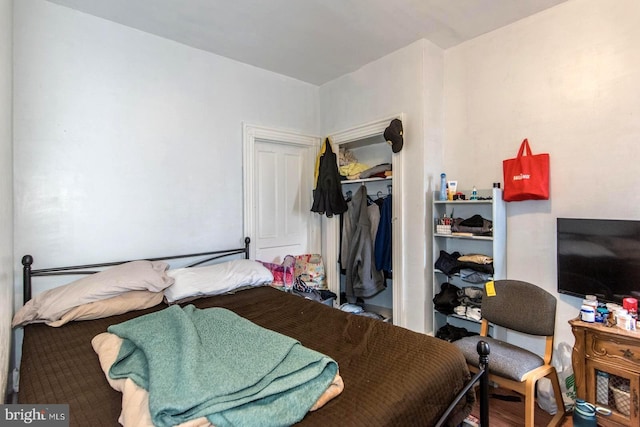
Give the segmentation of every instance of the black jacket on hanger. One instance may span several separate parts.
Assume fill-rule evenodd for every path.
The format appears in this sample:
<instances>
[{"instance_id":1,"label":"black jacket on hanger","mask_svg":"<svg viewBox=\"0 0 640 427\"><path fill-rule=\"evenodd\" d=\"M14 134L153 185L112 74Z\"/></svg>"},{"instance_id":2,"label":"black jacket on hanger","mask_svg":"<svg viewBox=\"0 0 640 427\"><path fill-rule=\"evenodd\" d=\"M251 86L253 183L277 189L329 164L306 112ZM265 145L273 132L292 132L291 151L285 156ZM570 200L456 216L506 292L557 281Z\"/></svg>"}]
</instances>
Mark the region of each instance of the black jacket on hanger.
<instances>
[{"instance_id":1,"label":"black jacket on hanger","mask_svg":"<svg viewBox=\"0 0 640 427\"><path fill-rule=\"evenodd\" d=\"M347 205L342 194L341 181L338 169L336 156L332 149L331 144L328 138L324 141L325 147L324 153L320 158L318 169L318 178L316 188L313 192L314 199L311 211L326 215L327 217L331 217L335 214L341 214L347 211Z\"/></svg>"}]
</instances>

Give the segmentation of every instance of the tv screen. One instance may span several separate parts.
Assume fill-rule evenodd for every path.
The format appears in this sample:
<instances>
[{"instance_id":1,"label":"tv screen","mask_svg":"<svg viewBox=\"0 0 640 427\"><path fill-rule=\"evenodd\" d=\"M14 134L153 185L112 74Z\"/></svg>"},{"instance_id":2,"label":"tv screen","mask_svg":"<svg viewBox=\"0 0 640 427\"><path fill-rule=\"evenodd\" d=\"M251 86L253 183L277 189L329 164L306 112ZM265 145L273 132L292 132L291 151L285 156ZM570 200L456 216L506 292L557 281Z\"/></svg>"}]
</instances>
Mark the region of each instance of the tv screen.
<instances>
[{"instance_id":1,"label":"tv screen","mask_svg":"<svg viewBox=\"0 0 640 427\"><path fill-rule=\"evenodd\" d=\"M588 219L557 218L557 266L558 292L584 298L585 295L596 295L600 301L621 303L623 298L630 296L640 299L640 221L630 220Z\"/></svg>"}]
</instances>

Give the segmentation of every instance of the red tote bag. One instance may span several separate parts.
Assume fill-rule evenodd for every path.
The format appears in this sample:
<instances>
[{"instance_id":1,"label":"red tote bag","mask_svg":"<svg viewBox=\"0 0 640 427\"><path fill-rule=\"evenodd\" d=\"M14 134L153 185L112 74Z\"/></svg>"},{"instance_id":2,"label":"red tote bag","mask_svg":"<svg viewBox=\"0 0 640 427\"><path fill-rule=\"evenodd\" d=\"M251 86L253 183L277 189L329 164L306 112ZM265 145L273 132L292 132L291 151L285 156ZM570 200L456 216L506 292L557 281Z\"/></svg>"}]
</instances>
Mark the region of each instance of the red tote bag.
<instances>
[{"instance_id":1,"label":"red tote bag","mask_svg":"<svg viewBox=\"0 0 640 427\"><path fill-rule=\"evenodd\" d=\"M549 154L540 154L532 155L528 141L525 137L521 145L516 158L504 160L503 165L504 190L503 195L504 201L543 200L549 200Z\"/></svg>"}]
</instances>

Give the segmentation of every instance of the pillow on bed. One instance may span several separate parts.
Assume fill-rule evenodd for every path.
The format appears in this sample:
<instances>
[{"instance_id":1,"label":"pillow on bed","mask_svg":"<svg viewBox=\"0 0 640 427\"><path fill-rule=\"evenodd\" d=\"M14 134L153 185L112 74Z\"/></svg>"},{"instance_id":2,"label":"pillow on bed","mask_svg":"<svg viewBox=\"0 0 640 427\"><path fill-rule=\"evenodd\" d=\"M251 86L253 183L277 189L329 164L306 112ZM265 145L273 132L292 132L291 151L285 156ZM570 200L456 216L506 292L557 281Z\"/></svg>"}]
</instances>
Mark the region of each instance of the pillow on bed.
<instances>
[{"instance_id":1,"label":"pillow on bed","mask_svg":"<svg viewBox=\"0 0 640 427\"><path fill-rule=\"evenodd\" d=\"M113 297L134 290L146 290L154 292L160 292L173 283L173 279L167 275L168 264L164 262L154 262L142 260L124 263L84 277L69 284L44 291L38 294L25 304L14 316L12 326L17 326L35 322L50 322L58 320L68 311L73 308L81 305Z\"/></svg>"},{"instance_id":2,"label":"pillow on bed","mask_svg":"<svg viewBox=\"0 0 640 427\"><path fill-rule=\"evenodd\" d=\"M153 292L145 290L140 291L130 291L117 296L86 304L73 308L67 312L58 320L51 322L46 322L47 326L59 327L71 321L89 320L107 317L125 313L131 311L144 309L156 306L163 301L163 292Z\"/></svg>"},{"instance_id":3,"label":"pillow on bed","mask_svg":"<svg viewBox=\"0 0 640 427\"><path fill-rule=\"evenodd\" d=\"M256 261L244 259L240 259L202 267L189 267L170 270L166 274L175 279L175 283L164 290L165 299L170 303L189 298L221 294L232 291L241 287L252 286L259 286L271 283L273 279L271 272L260 263Z\"/></svg>"}]
</instances>

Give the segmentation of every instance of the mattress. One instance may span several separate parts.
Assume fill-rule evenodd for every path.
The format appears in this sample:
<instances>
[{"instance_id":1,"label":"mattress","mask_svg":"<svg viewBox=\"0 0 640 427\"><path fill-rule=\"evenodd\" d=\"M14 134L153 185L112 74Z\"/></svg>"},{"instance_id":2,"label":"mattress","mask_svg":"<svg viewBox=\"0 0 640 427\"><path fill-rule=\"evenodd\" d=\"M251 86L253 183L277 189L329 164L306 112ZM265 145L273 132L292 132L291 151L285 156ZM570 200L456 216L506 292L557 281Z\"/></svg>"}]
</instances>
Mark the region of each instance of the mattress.
<instances>
[{"instance_id":1,"label":"mattress","mask_svg":"<svg viewBox=\"0 0 640 427\"><path fill-rule=\"evenodd\" d=\"M450 343L377 320L340 311L329 306L269 287L264 286L243 290L232 294L203 298L188 302L199 308L224 307L261 326L294 338L305 346L330 356L337 362L345 385L344 392L317 411L308 413L298 426L330 426L337 425L360 426L433 426L470 377L465 359L457 348ZM19 403L68 403L70 407L70 426L117 426L121 407L121 394L108 385L91 344L91 339L111 325L167 307L163 303L153 308L95 320L71 322L57 329L41 324L25 325L20 376ZM449 425L458 425L470 411L474 402L474 395L470 392L458 405L449 420Z\"/></svg>"}]
</instances>

